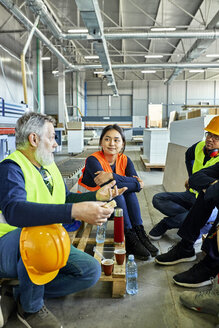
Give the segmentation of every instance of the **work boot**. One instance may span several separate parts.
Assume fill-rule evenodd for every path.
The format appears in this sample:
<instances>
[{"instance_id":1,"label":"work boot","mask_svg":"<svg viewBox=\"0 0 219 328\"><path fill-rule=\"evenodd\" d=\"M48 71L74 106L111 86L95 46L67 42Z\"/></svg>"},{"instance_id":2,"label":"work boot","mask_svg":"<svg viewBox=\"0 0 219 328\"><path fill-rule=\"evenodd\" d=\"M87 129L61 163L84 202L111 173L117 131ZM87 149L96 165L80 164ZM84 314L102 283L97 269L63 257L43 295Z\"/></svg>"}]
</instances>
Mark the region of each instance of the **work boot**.
<instances>
[{"instance_id":1,"label":"work boot","mask_svg":"<svg viewBox=\"0 0 219 328\"><path fill-rule=\"evenodd\" d=\"M0 327L1 327L5 326L8 320L8 319L16 307L16 303L13 297L13 286L7 284L7 282L3 282L0 288L1 289L0 304Z\"/></svg>"},{"instance_id":2,"label":"work boot","mask_svg":"<svg viewBox=\"0 0 219 328\"><path fill-rule=\"evenodd\" d=\"M196 311L201 312L212 314L218 316L219 310L219 285L217 279L215 279L210 290L198 292L188 291L182 293L180 297L180 300L182 304L188 308L192 309Z\"/></svg>"},{"instance_id":3,"label":"work boot","mask_svg":"<svg viewBox=\"0 0 219 328\"><path fill-rule=\"evenodd\" d=\"M156 256L157 255L159 251L151 242L149 238L144 229L143 225L137 225L139 226L135 226L135 231L138 237L141 242L150 253L152 257Z\"/></svg>"},{"instance_id":4,"label":"work boot","mask_svg":"<svg viewBox=\"0 0 219 328\"><path fill-rule=\"evenodd\" d=\"M138 237L135 231L131 229L130 229L125 232L125 234L126 250L127 254L132 254L138 259L142 260L146 260L149 258L150 254L149 252L144 246L138 238Z\"/></svg>"},{"instance_id":5,"label":"work boot","mask_svg":"<svg viewBox=\"0 0 219 328\"><path fill-rule=\"evenodd\" d=\"M28 313L24 312L19 302L17 303L18 307L17 316L20 321L27 327L32 328L64 328L61 324L53 314L44 306L37 312L35 313Z\"/></svg>"}]
</instances>

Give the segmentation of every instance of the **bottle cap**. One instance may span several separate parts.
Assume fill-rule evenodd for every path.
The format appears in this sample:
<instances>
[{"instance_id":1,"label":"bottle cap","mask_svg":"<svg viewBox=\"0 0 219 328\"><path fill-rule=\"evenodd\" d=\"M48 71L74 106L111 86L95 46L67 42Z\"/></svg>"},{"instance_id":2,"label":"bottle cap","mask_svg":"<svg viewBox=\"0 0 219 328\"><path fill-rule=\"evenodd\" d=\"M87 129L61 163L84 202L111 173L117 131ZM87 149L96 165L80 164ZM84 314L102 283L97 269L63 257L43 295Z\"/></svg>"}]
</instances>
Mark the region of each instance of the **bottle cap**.
<instances>
[{"instance_id":1,"label":"bottle cap","mask_svg":"<svg viewBox=\"0 0 219 328\"><path fill-rule=\"evenodd\" d=\"M121 208L116 208L114 211L114 216L117 217L122 217L123 215L123 209Z\"/></svg>"},{"instance_id":2,"label":"bottle cap","mask_svg":"<svg viewBox=\"0 0 219 328\"><path fill-rule=\"evenodd\" d=\"M134 261L134 256L135 255L131 254L128 256L128 260L133 261Z\"/></svg>"}]
</instances>

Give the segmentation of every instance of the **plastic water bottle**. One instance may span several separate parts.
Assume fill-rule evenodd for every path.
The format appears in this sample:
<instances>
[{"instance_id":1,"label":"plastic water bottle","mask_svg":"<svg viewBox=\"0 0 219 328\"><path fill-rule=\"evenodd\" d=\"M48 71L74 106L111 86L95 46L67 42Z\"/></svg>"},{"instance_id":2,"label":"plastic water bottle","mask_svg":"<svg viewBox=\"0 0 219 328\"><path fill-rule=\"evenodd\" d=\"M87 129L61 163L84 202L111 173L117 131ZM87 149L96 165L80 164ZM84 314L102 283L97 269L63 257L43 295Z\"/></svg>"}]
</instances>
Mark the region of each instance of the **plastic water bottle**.
<instances>
[{"instance_id":1,"label":"plastic water bottle","mask_svg":"<svg viewBox=\"0 0 219 328\"><path fill-rule=\"evenodd\" d=\"M129 254L128 259L126 266L126 290L128 294L133 295L137 294L138 290L137 277L138 276L137 269L137 265L134 260L134 255L130 255Z\"/></svg>"},{"instance_id":2,"label":"plastic water bottle","mask_svg":"<svg viewBox=\"0 0 219 328\"><path fill-rule=\"evenodd\" d=\"M104 243L105 239L106 232L107 226L107 221L105 222L100 226L97 226L96 237L96 243Z\"/></svg>"}]
</instances>

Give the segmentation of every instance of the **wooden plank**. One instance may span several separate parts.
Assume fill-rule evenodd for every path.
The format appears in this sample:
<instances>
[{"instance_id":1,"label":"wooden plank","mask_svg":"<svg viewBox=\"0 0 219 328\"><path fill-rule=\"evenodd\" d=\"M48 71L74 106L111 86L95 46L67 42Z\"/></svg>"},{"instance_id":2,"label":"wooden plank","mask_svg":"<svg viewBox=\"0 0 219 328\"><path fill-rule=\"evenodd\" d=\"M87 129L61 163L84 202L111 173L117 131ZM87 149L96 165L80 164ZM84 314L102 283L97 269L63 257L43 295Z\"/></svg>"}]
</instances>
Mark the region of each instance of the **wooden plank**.
<instances>
[{"instance_id":1,"label":"wooden plank","mask_svg":"<svg viewBox=\"0 0 219 328\"><path fill-rule=\"evenodd\" d=\"M165 164L161 163L149 163L147 159L143 158L144 157L140 155L141 160L145 167L146 171L150 171L150 169L160 169L164 170L165 168Z\"/></svg>"},{"instance_id":2,"label":"wooden plank","mask_svg":"<svg viewBox=\"0 0 219 328\"><path fill-rule=\"evenodd\" d=\"M82 236L78 244L77 248L82 251L84 251L87 244L88 239L93 227L93 225L89 224L87 224L84 231L83 232Z\"/></svg>"},{"instance_id":3,"label":"wooden plank","mask_svg":"<svg viewBox=\"0 0 219 328\"><path fill-rule=\"evenodd\" d=\"M117 280L113 282L112 295L113 298L117 298L122 297L125 295L126 291L126 280L123 279L123 281L119 281Z\"/></svg>"},{"instance_id":4,"label":"wooden plank","mask_svg":"<svg viewBox=\"0 0 219 328\"><path fill-rule=\"evenodd\" d=\"M93 226L87 223L86 226L80 238L78 235L79 230L69 233L72 242L76 247L82 251L85 251L86 245L91 244L95 246L97 251L94 253L94 257L101 263L103 253L104 249L104 245L114 245L114 248L125 248L125 243L121 244L114 244L114 238L106 238L104 242L100 244L96 244L96 238L91 238L90 236ZM126 274L125 270L126 264L126 259L122 265L118 265L114 258L114 269L112 275L106 276L103 271L99 280L105 282L112 282L112 297L121 297L125 295L126 289Z\"/></svg>"}]
</instances>

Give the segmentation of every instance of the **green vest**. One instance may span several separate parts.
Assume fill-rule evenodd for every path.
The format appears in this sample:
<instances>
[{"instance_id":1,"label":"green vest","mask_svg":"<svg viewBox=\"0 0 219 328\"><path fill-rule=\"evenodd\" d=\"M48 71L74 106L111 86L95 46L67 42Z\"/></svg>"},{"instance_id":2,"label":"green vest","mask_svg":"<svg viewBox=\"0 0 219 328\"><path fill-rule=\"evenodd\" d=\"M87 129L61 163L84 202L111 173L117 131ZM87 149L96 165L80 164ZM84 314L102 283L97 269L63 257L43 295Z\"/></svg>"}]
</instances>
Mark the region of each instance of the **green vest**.
<instances>
[{"instance_id":1,"label":"green vest","mask_svg":"<svg viewBox=\"0 0 219 328\"><path fill-rule=\"evenodd\" d=\"M196 172L201 170L201 169L209 167L219 162L219 155L215 157L210 158L205 164L204 166L203 163L205 155L203 149L205 145L205 141L201 141L196 145L195 152L195 158L192 170L193 175ZM198 194L198 193L194 191L194 190L190 188L190 191L194 193L196 193L197 196Z\"/></svg>"},{"instance_id":2,"label":"green vest","mask_svg":"<svg viewBox=\"0 0 219 328\"><path fill-rule=\"evenodd\" d=\"M210 158L210 160L208 160L203 166L203 163L205 155L203 149L205 145L205 141L201 141L196 145L195 152L195 160L193 165L192 172L193 174L198 171L204 168L210 167L218 162L219 162L219 155L215 157Z\"/></svg>"},{"instance_id":3,"label":"green vest","mask_svg":"<svg viewBox=\"0 0 219 328\"><path fill-rule=\"evenodd\" d=\"M59 170L54 162L48 166L43 167L48 170L52 177L53 183L53 191L52 196L50 193L40 173L30 161L20 151L16 151L4 159L10 159L17 163L20 167L23 173L25 181L25 189L27 193L27 201L39 203L44 204L64 204L66 195L65 186L63 179ZM6 223L0 223L0 237L8 232L13 230L17 228Z\"/></svg>"}]
</instances>

